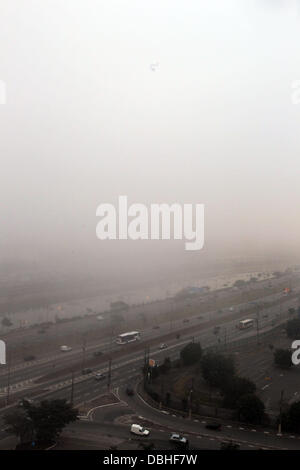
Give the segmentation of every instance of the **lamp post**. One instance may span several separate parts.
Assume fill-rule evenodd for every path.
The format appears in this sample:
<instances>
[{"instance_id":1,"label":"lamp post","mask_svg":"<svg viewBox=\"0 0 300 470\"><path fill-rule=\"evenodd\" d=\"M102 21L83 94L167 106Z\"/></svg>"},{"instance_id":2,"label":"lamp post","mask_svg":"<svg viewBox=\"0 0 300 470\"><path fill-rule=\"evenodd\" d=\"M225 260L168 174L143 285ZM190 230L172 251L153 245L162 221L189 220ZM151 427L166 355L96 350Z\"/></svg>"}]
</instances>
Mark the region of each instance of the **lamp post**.
<instances>
[{"instance_id":1,"label":"lamp post","mask_svg":"<svg viewBox=\"0 0 300 470\"><path fill-rule=\"evenodd\" d=\"M256 319L257 335L257 344L260 344L259 339L259 312L260 314L259 309L259 304L256 302L254 301L250 303L255 306L256 306L257 310L256 315Z\"/></svg>"}]
</instances>

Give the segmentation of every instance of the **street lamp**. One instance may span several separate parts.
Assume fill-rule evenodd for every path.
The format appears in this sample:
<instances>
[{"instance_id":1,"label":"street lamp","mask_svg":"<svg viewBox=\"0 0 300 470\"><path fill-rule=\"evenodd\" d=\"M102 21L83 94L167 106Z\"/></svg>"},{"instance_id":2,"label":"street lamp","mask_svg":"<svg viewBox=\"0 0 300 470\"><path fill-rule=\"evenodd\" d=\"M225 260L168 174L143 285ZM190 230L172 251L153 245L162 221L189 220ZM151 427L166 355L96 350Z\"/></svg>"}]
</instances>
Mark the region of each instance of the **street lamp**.
<instances>
[{"instance_id":1,"label":"street lamp","mask_svg":"<svg viewBox=\"0 0 300 470\"><path fill-rule=\"evenodd\" d=\"M253 305L256 306L257 310L256 314L256 318L257 334L257 344L259 344L259 312L260 314L259 309L259 304L257 302L253 301L254 302L249 302Z\"/></svg>"}]
</instances>

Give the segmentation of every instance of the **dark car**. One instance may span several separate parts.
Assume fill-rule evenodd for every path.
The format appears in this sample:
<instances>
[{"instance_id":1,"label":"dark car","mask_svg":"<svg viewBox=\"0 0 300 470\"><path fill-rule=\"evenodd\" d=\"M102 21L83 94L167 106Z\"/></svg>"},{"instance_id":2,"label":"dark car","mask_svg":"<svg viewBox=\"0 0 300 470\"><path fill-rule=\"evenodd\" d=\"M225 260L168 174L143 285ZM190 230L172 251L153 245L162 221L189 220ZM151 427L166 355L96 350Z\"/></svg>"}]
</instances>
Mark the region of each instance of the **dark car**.
<instances>
[{"instance_id":1,"label":"dark car","mask_svg":"<svg viewBox=\"0 0 300 470\"><path fill-rule=\"evenodd\" d=\"M217 422L210 422L206 424L206 428L212 430L221 430L222 426L221 423Z\"/></svg>"},{"instance_id":2,"label":"dark car","mask_svg":"<svg viewBox=\"0 0 300 470\"><path fill-rule=\"evenodd\" d=\"M134 389L131 387L127 387L126 390L127 395L129 396L133 396L134 394Z\"/></svg>"},{"instance_id":3,"label":"dark car","mask_svg":"<svg viewBox=\"0 0 300 470\"><path fill-rule=\"evenodd\" d=\"M96 381L100 381L105 379L105 375L101 373L96 373L94 377Z\"/></svg>"},{"instance_id":4,"label":"dark car","mask_svg":"<svg viewBox=\"0 0 300 470\"><path fill-rule=\"evenodd\" d=\"M93 372L92 369L88 368L82 370L82 375L87 375Z\"/></svg>"},{"instance_id":5,"label":"dark car","mask_svg":"<svg viewBox=\"0 0 300 470\"><path fill-rule=\"evenodd\" d=\"M188 323L189 321L189 319L185 319L184 318L183 323Z\"/></svg>"},{"instance_id":6,"label":"dark car","mask_svg":"<svg viewBox=\"0 0 300 470\"><path fill-rule=\"evenodd\" d=\"M98 357L102 355L103 354L102 351L96 351L96 353L95 351L93 355L96 357Z\"/></svg>"},{"instance_id":7,"label":"dark car","mask_svg":"<svg viewBox=\"0 0 300 470\"><path fill-rule=\"evenodd\" d=\"M25 362L33 361L37 358L33 355L28 355L23 358Z\"/></svg>"},{"instance_id":8,"label":"dark car","mask_svg":"<svg viewBox=\"0 0 300 470\"><path fill-rule=\"evenodd\" d=\"M34 405L34 400L28 398L24 398L20 400L19 400L18 405L19 409L21 407L26 407L26 405Z\"/></svg>"},{"instance_id":9,"label":"dark car","mask_svg":"<svg viewBox=\"0 0 300 470\"><path fill-rule=\"evenodd\" d=\"M152 329L159 329L161 328L157 325L152 327L154 328Z\"/></svg>"}]
</instances>

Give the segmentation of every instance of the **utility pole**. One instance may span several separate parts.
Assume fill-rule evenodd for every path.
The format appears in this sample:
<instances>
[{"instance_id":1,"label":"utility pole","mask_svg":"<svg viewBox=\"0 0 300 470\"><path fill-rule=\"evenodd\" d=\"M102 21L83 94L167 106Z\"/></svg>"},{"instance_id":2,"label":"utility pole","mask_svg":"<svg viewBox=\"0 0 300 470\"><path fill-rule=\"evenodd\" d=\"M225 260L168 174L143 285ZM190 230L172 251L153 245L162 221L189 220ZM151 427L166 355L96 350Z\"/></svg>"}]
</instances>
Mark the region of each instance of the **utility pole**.
<instances>
[{"instance_id":1,"label":"utility pole","mask_svg":"<svg viewBox=\"0 0 300 470\"><path fill-rule=\"evenodd\" d=\"M108 374L107 388L109 392L110 391L111 383L111 367L112 361L110 357L109 359Z\"/></svg>"},{"instance_id":2,"label":"utility pole","mask_svg":"<svg viewBox=\"0 0 300 470\"><path fill-rule=\"evenodd\" d=\"M254 301L250 303L255 306L256 306L256 321L257 337L257 344L260 344L259 339L259 314L260 316L259 305L257 304L258 303Z\"/></svg>"},{"instance_id":3,"label":"utility pole","mask_svg":"<svg viewBox=\"0 0 300 470\"><path fill-rule=\"evenodd\" d=\"M162 407L162 403L164 398L163 399L164 395L164 378L162 375L161 382L161 397L159 405L159 409L163 408Z\"/></svg>"},{"instance_id":4,"label":"utility pole","mask_svg":"<svg viewBox=\"0 0 300 470\"><path fill-rule=\"evenodd\" d=\"M257 325L257 342L258 346L260 344L259 337L259 310L257 313L256 323Z\"/></svg>"},{"instance_id":5,"label":"utility pole","mask_svg":"<svg viewBox=\"0 0 300 470\"><path fill-rule=\"evenodd\" d=\"M73 405L74 399L74 371L72 370L71 388L71 396L70 401L71 405Z\"/></svg>"},{"instance_id":6,"label":"utility pole","mask_svg":"<svg viewBox=\"0 0 300 470\"><path fill-rule=\"evenodd\" d=\"M189 419L191 419L192 415L192 398L194 386L194 378L192 378L192 384L189 394Z\"/></svg>"},{"instance_id":7,"label":"utility pole","mask_svg":"<svg viewBox=\"0 0 300 470\"><path fill-rule=\"evenodd\" d=\"M10 392L10 383L11 365L11 354L9 354L8 362L8 366L7 383L7 389L6 404L8 407L9 402Z\"/></svg>"},{"instance_id":8,"label":"utility pole","mask_svg":"<svg viewBox=\"0 0 300 470\"><path fill-rule=\"evenodd\" d=\"M84 369L85 364L85 360L86 344L86 338L83 339L82 350L82 372Z\"/></svg>"},{"instance_id":9,"label":"utility pole","mask_svg":"<svg viewBox=\"0 0 300 470\"><path fill-rule=\"evenodd\" d=\"M146 384L147 379L146 381L147 377L149 366L149 353L150 355L149 347L146 346L145 348L144 357L144 388Z\"/></svg>"},{"instance_id":10,"label":"utility pole","mask_svg":"<svg viewBox=\"0 0 300 470\"><path fill-rule=\"evenodd\" d=\"M283 400L284 390L281 391L280 406L279 420L278 429L278 435L281 435L282 427L282 408Z\"/></svg>"}]
</instances>

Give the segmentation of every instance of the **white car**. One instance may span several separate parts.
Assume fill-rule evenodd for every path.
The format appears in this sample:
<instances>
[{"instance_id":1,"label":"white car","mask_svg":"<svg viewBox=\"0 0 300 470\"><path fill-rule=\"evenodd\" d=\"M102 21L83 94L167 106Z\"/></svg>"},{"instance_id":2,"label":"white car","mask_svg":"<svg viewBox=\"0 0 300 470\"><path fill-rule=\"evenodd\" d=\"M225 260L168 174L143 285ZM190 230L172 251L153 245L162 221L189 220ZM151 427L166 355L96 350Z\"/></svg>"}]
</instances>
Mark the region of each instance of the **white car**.
<instances>
[{"instance_id":1,"label":"white car","mask_svg":"<svg viewBox=\"0 0 300 470\"><path fill-rule=\"evenodd\" d=\"M162 343L160 346L160 349L166 349L168 347L166 343Z\"/></svg>"},{"instance_id":2,"label":"white car","mask_svg":"<svg viewBox=\"0 0 300 470\"><path fill-rule=\"evenodd\" d=\"M131 433L138 435L144 436L148 436L150 432L150 431L144 428L140 425L136 424L132 424L130 429Z\"/></svg>"},{"instance_id":3,"label":"white car","mask_svg":"<svg viewBox=\"0 0 300 470\"><path fill-rule=\"evenodd\" d=\"M101 315L98 315L97 318L98 321L103 321L104 319L105 318Z\"/></svg>"},{"instance_id":4,"label":"white car","mask_svg":"<svg viewBox=\"0 0 300 470\"><path fill-rule=\"evenodd\" d=\"M181 434L172 433L169 440L172 442L173 442L185 445L187 444L187 439L183 436L179 435Z\"/></svg>"},{"instance_id":5,"label":"white car","mask_svg":"<svg viewBox=\"0 0 300 470\"><path fill-rule=\"evenodd\" d=\"M68 352L72 350L72 348L66 345L62 345L60 348L60 351L64 352Z\"/></svg>"}]
</instances>

